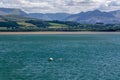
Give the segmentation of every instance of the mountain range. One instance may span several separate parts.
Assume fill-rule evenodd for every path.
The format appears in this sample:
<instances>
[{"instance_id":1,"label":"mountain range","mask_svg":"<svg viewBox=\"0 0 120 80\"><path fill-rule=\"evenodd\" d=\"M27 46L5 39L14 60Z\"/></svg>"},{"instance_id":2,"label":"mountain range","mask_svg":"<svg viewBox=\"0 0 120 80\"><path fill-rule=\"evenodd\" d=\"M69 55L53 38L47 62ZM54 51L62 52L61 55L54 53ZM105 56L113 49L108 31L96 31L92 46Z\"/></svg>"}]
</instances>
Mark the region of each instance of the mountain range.
<instances>
[{"instance_id":1,"label":"mountain range","mask_svg":"<svg viewBox=\"0 0 120 80\"><path fill-rule=\"evenodd\" d=\"M39 13L33 13L29 14L30 17L39 19L48 20L56 20L63 21L65 18L70 16L70 14L64 13L45 13L47 14Z\"/></svg>"},{"instance_id":2,"label":"mountain range","mask_svg":"<svg viewBox=\"0 0 120 80\"><path fill-rule=\"evenodd\" d=\"M25 17L40 19L50 21L54 20L63 21L71 21L75 22L84 23L90 24L91 23L93 24L99 22L108 24L109 23L120 23L120 10L107 12L104 12L97 10L85 12L83 12L76 14L60 13L45 13L47 14L39 13L27 13L19 9L9 8L0 8L0 16L16 15L18 16Z\"/></svg>"}]
</instances>

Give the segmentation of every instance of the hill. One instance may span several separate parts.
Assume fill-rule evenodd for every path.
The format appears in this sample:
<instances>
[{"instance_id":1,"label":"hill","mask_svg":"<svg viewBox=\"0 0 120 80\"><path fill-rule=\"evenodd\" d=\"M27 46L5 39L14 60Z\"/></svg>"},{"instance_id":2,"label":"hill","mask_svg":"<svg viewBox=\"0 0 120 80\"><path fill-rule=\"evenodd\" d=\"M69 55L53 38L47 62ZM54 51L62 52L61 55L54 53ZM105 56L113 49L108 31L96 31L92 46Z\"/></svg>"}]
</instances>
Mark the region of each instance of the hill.
<instances>
[{"instance_id":1,"label":"hill","mask_svg":"<svg viewBox=\"0 0 120 80\"><path fill-rule=\"evenodd\" d=\"M31 14L28 14L21 10L17 9L5 8L1 8L0 11L0 31L120 31L120 16L120 11L102 12L98 10L90 11L86 12L82 12L78 14L74 14L60 13L40 14L42 13ZM4 11L4 15L3 13Z\"/></svg>"},{"instance_id":2,"label":"hill","mask_svg":"<svg viewBox=\"0 0 120 80\"><path fill-rule=\"evenodd\" d=\"M120 21L120 11L114 11L108 12L104 12L97 10L93 10L95 11L82 12L77 14L73 14L61 13L49 13L45 14L39 13L30 14L29 13L30 17L46 20L51 20L52 22L52 20L67 21L71 21L78 22L83 24L87 24L85 23L90 24L94 24L98 22L107 23L105 24L112 23L110 24L115 23L119 23Z\"/></svg>"},{"instance_id":3,"label":"hill","mask_svg":"<svg viewBox=\"0 0 120 80\"><path fill-rule=\"evenodd\" d=\"M84 23L95 23L99 22L106 23L115 23L119 22L119 19L116 17L110 12L102 12L98 10L96 10L94 11L82 12L78 14L75 14L70 16L65 19L67 21L73 21L82 23L86 24Z\"/></svg>"},{"instance_id":4,"label":"hill","mask_svg":"<svg viewBox=\"0 0 120 80\"><path fill-rule=\"evenodd\" d=\"M27 16L29 15L20 9L10 8L0 8L0 15L16 15L23 16Z\"/></svg>"},{"instance_id":5,"label":"hill","mask_svg":"<svg viewBox=\"0 0 120 80\"><path fill-rule=\"evenodd\" d=\"M11 18L13 18L14 19L15 21L15 17L14 18L13 17L14 16L16 15L17 19L18 17L19 16L29 18L27 17L32 18L33 18L45 20L50 21L56 20L61 21L69 21L78 22L82 24L94 24L99 22L107 24L111 24L120 23L120 10L107 12L104 12L97 10L85 12L83 12L76 14L60 13L45 13L47 14L39 13L27 13L19 9L9 8L0 8L0 15L3 16L9 16L10 19L10 16L12 16ZM1 17L0 19L1 21Z\"/></svg>"},{"instance_id":6,"label":"hill","mask_svg":"<svg viewBox=\"0 0 120 80\"><path fill-rule=\"evenodd\" d=\"M30 17L39 19L48 20L56 20L63 21L64 19L65 18L69 16L70 16L70 14L64 13L45 13L47 14L39 13L33 13L29 14Z\"/></svg>"}]
</instances>

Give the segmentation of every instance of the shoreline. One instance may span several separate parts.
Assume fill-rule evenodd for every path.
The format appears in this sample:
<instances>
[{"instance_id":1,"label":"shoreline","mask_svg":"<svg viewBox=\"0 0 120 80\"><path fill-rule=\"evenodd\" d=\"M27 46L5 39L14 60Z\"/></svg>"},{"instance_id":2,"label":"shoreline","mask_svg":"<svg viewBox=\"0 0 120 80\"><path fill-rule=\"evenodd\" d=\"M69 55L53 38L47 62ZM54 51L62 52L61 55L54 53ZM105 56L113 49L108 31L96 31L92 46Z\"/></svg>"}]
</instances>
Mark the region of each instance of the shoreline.
<instances>
[{"instance_id":1,"label":"shoreline","mask_svg":"<svg viewBox=\"0 0 120 80\"><path fill-rule=\"evenodd\" d=\"M89 32L0 32L0 35L7 35L12 34L10 35L19 34L120 34L120 32L91 32L87 31Z\"/></svg>"}]
</instances>

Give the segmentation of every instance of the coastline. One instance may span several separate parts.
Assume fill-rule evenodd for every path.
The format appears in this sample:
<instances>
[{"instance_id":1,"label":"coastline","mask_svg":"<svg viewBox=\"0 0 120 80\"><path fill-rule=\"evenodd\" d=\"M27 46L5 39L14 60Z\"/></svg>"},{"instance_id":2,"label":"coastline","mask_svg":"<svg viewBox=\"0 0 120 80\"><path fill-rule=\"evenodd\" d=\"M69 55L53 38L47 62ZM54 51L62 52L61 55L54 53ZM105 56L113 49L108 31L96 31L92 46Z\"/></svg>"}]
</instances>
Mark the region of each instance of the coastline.
<instances>
[{"instance_id":1,"label":"coastline","mask_svg":"<svg viewBox=\"0 0 120 80\"><path fill-rule=\"evenodd\" d=\"M0 35L6 35L11 34L9 35L20 34L120 34L120 32L91 32L87 31L89 32L0 32Z\"/></svg>"}]
</instances>

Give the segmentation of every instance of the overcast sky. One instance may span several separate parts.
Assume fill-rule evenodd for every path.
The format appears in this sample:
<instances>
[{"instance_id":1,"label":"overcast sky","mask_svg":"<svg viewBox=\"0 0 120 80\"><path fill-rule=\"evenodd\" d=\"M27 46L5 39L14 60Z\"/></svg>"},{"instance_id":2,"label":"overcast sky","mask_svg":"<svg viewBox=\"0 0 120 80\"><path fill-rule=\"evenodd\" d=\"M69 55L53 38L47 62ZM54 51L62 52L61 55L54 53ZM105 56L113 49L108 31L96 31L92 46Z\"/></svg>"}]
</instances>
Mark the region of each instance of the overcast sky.
<instances>
[{"instance_id":1,"label":"overcast sky","mask_svg":"<svg viewBox=\"0 0 120 80\"><path fill-rule=\"evenodd\" d=\"M120 0L0 0L0 7L15 8L19 8L29 13L56 13L60 12L71 13L78 13L84 11L88 11L98 9L104 11L120 10Z\"/></svg>"}]
</instances>

